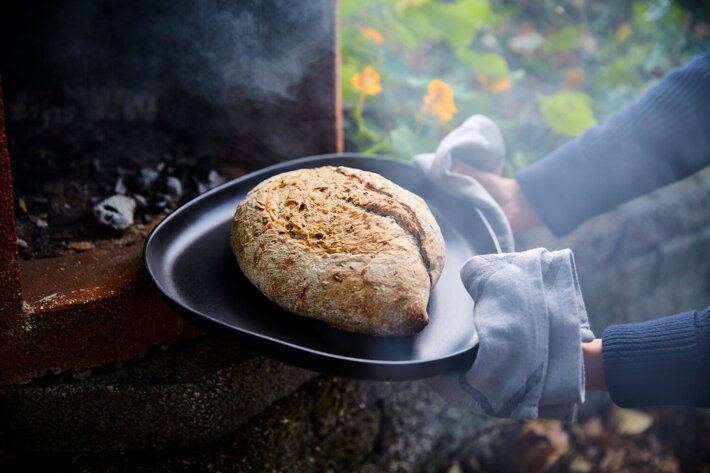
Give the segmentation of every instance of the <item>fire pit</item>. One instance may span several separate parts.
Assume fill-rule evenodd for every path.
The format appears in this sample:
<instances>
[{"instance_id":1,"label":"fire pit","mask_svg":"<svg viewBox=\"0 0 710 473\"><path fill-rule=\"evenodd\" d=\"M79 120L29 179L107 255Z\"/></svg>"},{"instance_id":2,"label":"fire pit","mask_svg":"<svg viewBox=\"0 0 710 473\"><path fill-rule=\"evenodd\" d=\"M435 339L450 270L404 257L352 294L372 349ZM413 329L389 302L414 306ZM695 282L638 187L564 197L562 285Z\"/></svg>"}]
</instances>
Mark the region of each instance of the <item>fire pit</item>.
<instances>
[{"instance_id":1,"label":"fire pit","mask_svg":"<svg viewBox=\"0 0 710 473\"><path fill-rule=\"evenodd\" d=\"M140 260L143 241L155 224L174 208L210 188L255 168L300 156L341 151L340 120L336 74L335 5L325 0L293 8L280 1L202 2L177 1L172 3L131 1L115 5L79 0L59 2L12 2L2 16L2 95L0 99L0 194L2 198L0 300L0 384L24 383L49 371L96 366L133 357L150 346L196 336L199 331L179 318L153 289Z\"/></svg>"}]
</instances>

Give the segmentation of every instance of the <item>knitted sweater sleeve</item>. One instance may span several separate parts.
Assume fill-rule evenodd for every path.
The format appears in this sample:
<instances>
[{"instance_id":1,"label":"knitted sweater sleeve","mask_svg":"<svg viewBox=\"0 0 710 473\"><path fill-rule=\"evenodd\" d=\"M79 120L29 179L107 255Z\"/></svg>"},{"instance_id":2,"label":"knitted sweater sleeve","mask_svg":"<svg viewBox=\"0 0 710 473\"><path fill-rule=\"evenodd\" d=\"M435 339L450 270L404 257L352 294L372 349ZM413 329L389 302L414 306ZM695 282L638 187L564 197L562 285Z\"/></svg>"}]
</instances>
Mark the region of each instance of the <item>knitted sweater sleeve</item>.
<instances>
[{"instance_id":1,"label":"knitted sweater sleeve","mask_svg":"<svg viewBox=\"0 0 710 473\"><path fill-rule=\"evenodd\" d=\"M621 407L635 407L655 405L681 405L701 407L710 407L710 306L701 312L694 311L645 322L611 326L604 331L602 338L603 363L606 384L613 401Z\"/></svg>"},{"instance_id":2,"label":"knitted sweater sleeve","mask_svg":"<svg viewBox=\"0 0 710 473\"><path fill-rule=\"evenodd\" d=\"M621 111L611 116L604 125L591 128L580 137L569 142L551 154L521 170L516 177L523 191L532 203L544 223L557 235L565 234L587 219L613 208L626 201L691 174L710 164L710 52L695 58L684 66L673 71L636 101Z\"/></svg>"}]
</instances>

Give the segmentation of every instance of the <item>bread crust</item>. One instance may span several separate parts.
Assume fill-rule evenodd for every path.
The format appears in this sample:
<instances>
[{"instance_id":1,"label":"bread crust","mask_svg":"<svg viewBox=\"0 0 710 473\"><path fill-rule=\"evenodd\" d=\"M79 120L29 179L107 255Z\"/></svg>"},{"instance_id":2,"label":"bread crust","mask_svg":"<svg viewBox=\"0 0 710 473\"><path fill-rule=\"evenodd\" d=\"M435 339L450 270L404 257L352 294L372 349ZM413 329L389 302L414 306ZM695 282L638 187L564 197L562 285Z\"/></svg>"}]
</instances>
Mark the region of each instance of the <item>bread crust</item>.
<instances>
[{"instance_id":1,"label":"bread crust","mask_svg":"<svg viewBox=\"0 0 710 473\"><path fill-rule=\"evenodd\" d=\"M437 223L423 199L375 173L344 167L326 167L296 170L271 177L255 187L237 207L233 221L230 242L240 268L251 282L272 301L295 314L319 319L339 329L375 335L405 335L419 332L430 321L426 309L431 290L441 274L445 256L444 241Z\"/></svg>"}]
</instances>

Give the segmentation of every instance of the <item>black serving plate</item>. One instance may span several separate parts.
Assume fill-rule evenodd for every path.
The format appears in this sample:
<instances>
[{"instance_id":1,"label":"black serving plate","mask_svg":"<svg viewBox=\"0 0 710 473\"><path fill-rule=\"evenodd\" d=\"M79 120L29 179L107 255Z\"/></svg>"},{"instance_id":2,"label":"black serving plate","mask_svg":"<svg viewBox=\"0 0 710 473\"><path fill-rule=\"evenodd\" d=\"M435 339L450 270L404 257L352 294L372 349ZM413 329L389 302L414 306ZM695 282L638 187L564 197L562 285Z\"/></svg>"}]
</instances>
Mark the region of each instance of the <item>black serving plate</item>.
<instances>
[{"instance_id":1,"label":"black serving plate","mask_svg":"<svg viewBox=\"0 0 710 473\"><path fill-rule=\"evenodd\" d=\"M172 213L155 228L145 244L144 258L149 274L163 294L193 322L226 329L234 335L235 340L264 355L310 369L345 376L378 380L401 380L422 378L470 365L476 357L477 338L472 321L473 304L459 277L459 270L463 262L473 255L498 251L497 241L481 213L470 204L450 196L435 188L417 168L412 165L390 159L352 154L316 156L289 161L254 172L220 186L194 199ZM266 298L248 281L239 268L229 246L229 234L235 207L256 184L273 175L301 168L311 168L325 165L341 165L376 172L419 195L427 201L441 228L446 244L446 265L429 301L430 324L415 336L379 337L350 333L333 328L322 322L289 313Z\"/></svg>"}]
</instances>

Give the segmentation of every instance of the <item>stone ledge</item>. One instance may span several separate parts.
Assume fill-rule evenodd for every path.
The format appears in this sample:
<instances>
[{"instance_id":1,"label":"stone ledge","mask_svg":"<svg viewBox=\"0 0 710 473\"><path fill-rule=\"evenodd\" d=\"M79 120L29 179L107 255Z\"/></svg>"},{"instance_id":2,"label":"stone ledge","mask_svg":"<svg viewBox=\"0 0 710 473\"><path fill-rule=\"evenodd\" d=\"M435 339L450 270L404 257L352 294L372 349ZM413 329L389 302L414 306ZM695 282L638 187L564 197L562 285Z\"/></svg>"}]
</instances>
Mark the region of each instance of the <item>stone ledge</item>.
<instances>
[{"instance_id":1,"label":"stone ledge","mask_svg":"<svg viewBox=\"0 0 710 473\"><path fill-rule=\"evenodd\" d=\"M94 451L139 450L205 445L233 431L240 425L278 399L290 394L304 382L314 377L316 373L286 365L246 351L236 345L231 338L211 335L174 345L165 351L155 347L144 357L90 371L82 370L47 376L29 385L3 388L0 397L0 423L4 448L21 451Z\"/></svg>"},{"instance_id":2,"label":"stone ledge","mask_svg":"<svg viewBox=\"0 0 710 473\"><path fill-rule=\"evenodd\" d=\"M49 259L22 261L24 311L0 328L0 385L17 384L39 377L49 371L59 371L69 368L93 367L116 361L126 360L139 354L152 345L180 341L200 335L200 331L182 319L167 303L155 288L144 267L142 259L142 244L133 244L126 247L72 254Z\"/></svg>"}]
</instances>

